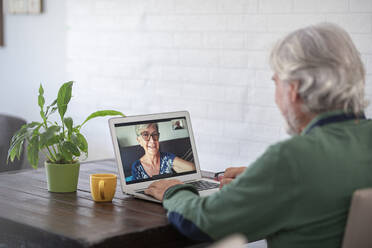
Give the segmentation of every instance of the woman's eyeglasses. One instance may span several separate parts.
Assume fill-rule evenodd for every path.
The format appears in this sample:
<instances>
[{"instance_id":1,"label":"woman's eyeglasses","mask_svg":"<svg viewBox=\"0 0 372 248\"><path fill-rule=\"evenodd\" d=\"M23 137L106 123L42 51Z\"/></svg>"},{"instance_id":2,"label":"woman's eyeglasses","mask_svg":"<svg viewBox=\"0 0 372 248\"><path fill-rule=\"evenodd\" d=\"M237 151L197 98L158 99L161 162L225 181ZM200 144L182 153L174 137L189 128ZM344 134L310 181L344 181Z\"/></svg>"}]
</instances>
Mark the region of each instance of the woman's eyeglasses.
<instances>
[{"instance_id":1,"label":"woman's eyeglasses","mask_svg":"<svg viewBox=\"0 0 372 248\"><path fill-rule=\"evenodd\" d=\"M160 133L156 132L155 132L151 134L150 134L147 132L143 132L142 131L141 136L145 141L149 141L151 136L154 141L158 141L159 139L159 137Z\"/></svg>"}]
</instances>

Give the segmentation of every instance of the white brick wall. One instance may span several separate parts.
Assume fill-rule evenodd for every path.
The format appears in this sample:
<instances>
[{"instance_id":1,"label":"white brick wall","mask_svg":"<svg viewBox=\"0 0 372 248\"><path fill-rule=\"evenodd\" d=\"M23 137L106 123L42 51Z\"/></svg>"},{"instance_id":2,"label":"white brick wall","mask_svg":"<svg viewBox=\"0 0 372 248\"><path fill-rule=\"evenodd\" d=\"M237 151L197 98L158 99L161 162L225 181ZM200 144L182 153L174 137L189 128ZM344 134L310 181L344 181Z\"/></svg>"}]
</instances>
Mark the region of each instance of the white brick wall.
<instances>
[{"instance_id":1,"label":"white brick wall","mask_svg":"<svg viewBox=\"0 0 372 248\"><path fill-rule=\"evenodd\" d=\"M279 1L267 0L260 0L259 3L259 11L263 13L271 13L269 14L276 13L291 13L293 7L292 0L283 0Z\"/></svg>"},{"instance_id":2,"label":"white brick wall","mask_svg":"<svg viewBox=\"0 0 372 248\"><path fill-rule=\"evenodd\" d=\"M372 12L372 1L364 0L350 0L350 11L355 12Z\"/></svg>"},{"instance_id":3,"label":"white brick wall","mask_svg":"<svg viewBox=\"0 0 372 248\"><path fill-rule=\"evenodd\" d=\"M294 12L303 13L312 13L317 12L329 14L329 13L348 12L348 10L349 0L314 0L310 1L304 0L294 0L294 4L293 8Z\"/></svg>"},{"instance_id":4,"label":"white brick wall","mask_svg":"<svg viewBox=\"0 0 372 248\"><path fill-rule=\"evenodd\" d=\"M337 23L349 31L362 55L367 71L367 96L372 101L372 0L282 0L95 0L68 0L67 5L67 70L71 78L77 81L74 90L75 99L72 103L81 115L81 121L93 110L107 108L118 109L129 115L188 109L191 115L202 169L218 171L232 165L249 165L271 144L288 137L284 131L282 118L274 102L274 89L267 60L270 49L276 40L288 32L307 25L325 21ZM90 142L89 159L113 157L112 149L106 120L97 120L87 125L85 132ZM372 116L372 108L367 108L367 115Z\"/></svg>"}]
</instances>

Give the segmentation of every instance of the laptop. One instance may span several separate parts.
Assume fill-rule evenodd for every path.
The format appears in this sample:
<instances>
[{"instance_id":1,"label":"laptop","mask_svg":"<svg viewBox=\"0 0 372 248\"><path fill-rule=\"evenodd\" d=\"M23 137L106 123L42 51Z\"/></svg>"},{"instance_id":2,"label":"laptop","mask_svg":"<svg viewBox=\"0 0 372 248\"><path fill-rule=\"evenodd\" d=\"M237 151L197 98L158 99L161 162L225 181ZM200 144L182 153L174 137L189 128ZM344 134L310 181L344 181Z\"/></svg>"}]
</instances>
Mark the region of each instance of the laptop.
<instances>
[{"instance_id":1,"label":"laptop","mask_svg":"<svg viewBox=\"0 0 372 248\"><path fill-rule=\"evenodd\" d=\"M184 182L194 185L198 190L201 196L205 196L218 191L219 182L213 180L202 178L189 114L187 111L122 117L109 119L110 131L114 148L120 180L122 192L146 200L160 202L152 197L144 194L144 190L152 183L157 180L164 179L178 179ZM148 161L160 161L152 164ZM153 167L156 163L158 167Z\"/></svg>"}]
</instances>

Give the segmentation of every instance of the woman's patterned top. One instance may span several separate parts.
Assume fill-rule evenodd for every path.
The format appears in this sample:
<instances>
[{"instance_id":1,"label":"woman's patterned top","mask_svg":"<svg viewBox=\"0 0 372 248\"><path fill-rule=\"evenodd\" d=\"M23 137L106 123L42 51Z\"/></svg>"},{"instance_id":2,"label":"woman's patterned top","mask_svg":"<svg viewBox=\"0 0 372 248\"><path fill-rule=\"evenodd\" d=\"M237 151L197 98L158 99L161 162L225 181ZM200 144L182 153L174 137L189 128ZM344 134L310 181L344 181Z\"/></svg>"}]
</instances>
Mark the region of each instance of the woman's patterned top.
<instances>
[{"instance_id":1,"label":"woman's patterned top","mask_svg":"<svg viewBox=\"0 0 372 248\"><path fill-rule=\"evenodd\" d=\"M160 152L160 170L159 175L164 174L171 174L174 172L172 168L173 168L173 163L174 159L176 156L174 154L166 152ZM145 179L150 178L150 177L146 172L139 159L132 164L132 180Z\"/></svg>"}]
</instances>

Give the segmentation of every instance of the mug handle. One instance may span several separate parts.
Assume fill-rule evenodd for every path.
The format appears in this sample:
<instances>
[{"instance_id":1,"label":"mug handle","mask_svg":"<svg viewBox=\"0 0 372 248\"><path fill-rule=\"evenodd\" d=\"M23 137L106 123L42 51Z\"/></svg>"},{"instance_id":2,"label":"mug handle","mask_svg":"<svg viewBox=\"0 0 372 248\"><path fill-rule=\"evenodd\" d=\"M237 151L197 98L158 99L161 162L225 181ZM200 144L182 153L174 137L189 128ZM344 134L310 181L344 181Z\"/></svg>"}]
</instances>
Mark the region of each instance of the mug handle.
<instances>
[{"instance_id":1,"label":"mug handle","mask_svg":"<svg viewBox=\"0 0 372 248\"><path fill-rule=\"evenodd\" d=\"M105 184L104 180L100 180L99 183L99 190L101 199L104 200L105 196L104 195L104 190Z\"/></svg>"}]
</instances>

